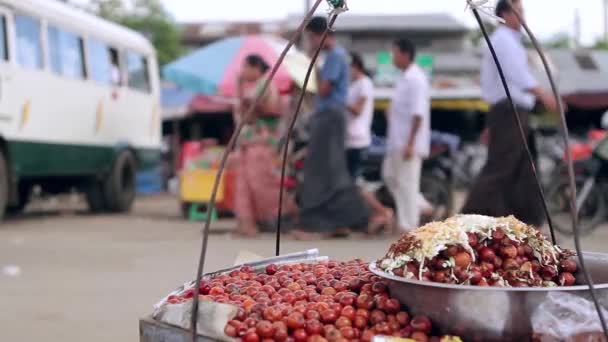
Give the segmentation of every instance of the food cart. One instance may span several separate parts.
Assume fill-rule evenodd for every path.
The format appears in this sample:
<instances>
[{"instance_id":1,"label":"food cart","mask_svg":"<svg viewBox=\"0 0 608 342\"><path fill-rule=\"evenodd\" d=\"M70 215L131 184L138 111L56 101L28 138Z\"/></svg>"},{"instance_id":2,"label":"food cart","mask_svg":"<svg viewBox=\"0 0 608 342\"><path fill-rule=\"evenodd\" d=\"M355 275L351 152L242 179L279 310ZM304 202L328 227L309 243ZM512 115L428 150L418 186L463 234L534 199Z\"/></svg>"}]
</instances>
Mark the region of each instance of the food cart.
<instances>
[{"instance_id":1,"label":"food cart","mask_svg":"<svg viewBox=\"0 0 608 342\"><path fill-rule=\"evenodd\" d=\"M604 341L608 334L603 317L608 299L608 280L605 273L608 256L582 252L577 240L577 253L558 247L554 236L550 241L534 227L510 217L495 218L477 215L460 215L442 222L434 222L407 233L392 245L384 257L370 264L358 259L345 262L328 261L313 250L239 265L234 268L202 275L208 235L204 239L197 279L178 288L155 306L154 321L142 320L142 341L188 341L190 329L214 341L232 341L238 338L244 341L395 341L462 341L457 337L448 336L436 337L454 331L472 341ZM334 17L346 8L345 1L331 1ZM479 23L484 28L476 6L469 2ZM279 255L280 230L277 235L277 255ZM593 292L592 277L599 283ZM573 213L576 218L576 204L573 198ZM204 233L209 231L209 220Z\"/></svg>"}]
</instances>

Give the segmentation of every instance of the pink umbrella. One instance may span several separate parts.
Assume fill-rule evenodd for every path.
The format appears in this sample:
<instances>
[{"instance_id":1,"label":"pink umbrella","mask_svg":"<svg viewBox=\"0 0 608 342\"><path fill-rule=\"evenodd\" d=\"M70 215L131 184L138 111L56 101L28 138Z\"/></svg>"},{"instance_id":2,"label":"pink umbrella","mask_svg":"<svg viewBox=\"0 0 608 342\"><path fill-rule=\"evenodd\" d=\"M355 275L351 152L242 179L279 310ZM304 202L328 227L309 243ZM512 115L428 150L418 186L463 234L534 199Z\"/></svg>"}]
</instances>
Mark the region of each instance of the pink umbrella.
<instances>
[{"instance_id":1,"label":"pink umbrella","mask_svg":"<svg viewBox=\"0 0 608 342\"><path fill-rule=\"evenodd\" d=\"M260 55L269 65L273 65L277 60L282 50L287 44L286 40L270 35L251 35L228 38L211 44L177 60L166 66L163 70L164 78L182 87L195 92L209 95L236 96L237 78L246 56L253 54ZM293 48L288 54L275 77L272 81L282 93L290 91L294 83L302 87L310 59ZM311 91L315 91L316 87L314 72L307 88Z\"/></svg>"}]
</instances>

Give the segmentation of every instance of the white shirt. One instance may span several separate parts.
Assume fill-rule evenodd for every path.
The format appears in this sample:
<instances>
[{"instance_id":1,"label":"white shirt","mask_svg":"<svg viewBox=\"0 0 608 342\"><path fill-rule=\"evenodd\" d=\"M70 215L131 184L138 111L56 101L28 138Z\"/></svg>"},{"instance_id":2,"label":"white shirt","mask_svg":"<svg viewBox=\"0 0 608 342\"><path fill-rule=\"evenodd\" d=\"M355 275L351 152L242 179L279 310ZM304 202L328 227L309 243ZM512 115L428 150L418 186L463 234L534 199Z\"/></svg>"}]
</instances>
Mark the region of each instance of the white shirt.
<instances>
[{"instance_id":1,"label":"white shirt","mask_svg":"<svg viewBox=\"0 0 608 342\"><path fill-rule=\"evenodd\" d=\"M372 81L369 77L365 76L352 82L349 88L348 93L347 104L351 106L356 104L360 98L365 98L365 102L361 113L356 115L347 110L347 126L346 147L356 149L369 147L372 141L371 130L372 123L374 112L374 86Z\"/></svg>"},{"instance_id":2,"label":"white shirt","mask_svg":"<svg viewBox=\"0 0 608 342\"><path fill-rule=\"evenodd\" d=\"M399 153L403 152L409 140L415 116L421 118L421 124L418 130L415 140L415 154L419 157L423 158L428 157L430 150L431 135L430 124L430 83L426 74L418 65L412 64L397 80L392 98L388 119L389 123L388 131L387 146L388 152Z\"/></svg>"},{"instance_id":3,"label":"white shirt","mask_svg":"<svg viewBox=\"0 0 608 342\"><path fill-rule=\"evenodd\" d=\"M527 52L522 41L522 34L503 25L500 25L491 38L491 40L504 73L513 99L517 105L529 110L533 109L536 100L534 95L528 92L539 85L533 76L529 65ZM498 70L493 59L489 48L485 48L483 57L481 71L481 80L482 96L485 101L493 105L506 99L506 93L500 79Z\"/></svg>"}]
</instances>

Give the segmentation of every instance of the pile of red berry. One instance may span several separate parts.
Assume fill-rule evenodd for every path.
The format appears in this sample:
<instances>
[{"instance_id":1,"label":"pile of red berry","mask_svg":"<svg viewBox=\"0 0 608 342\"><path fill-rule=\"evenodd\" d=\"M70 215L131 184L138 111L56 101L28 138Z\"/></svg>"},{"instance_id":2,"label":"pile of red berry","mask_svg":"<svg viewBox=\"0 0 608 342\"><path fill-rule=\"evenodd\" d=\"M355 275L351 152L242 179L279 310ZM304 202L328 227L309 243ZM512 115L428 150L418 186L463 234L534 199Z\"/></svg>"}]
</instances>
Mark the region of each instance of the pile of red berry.
<instances>
[{"instance_id":1,"label":"pile of red berry","mask_svg":"<svg viewBox=\"0 0 608 342\"><path fill-rule=\"evenodd\" d=\"M576 280L577 264L572 258L573 253L557 249L550 255L543 256L525 241L521 242L511 240L503 230L499 228L493 232L491 237L484 239L473 233L468 233L469 241L467 250L462 246L449 246L435 257L426 261L423 268L417 261L411 261L403 266L390 270L394 274L399 276L441 283L483 286L511 287L537 287L570 286L575 285ZM470 252L473 251L474 259ZM380 261L378 265L382 268Z\"/></svg>"},{"instance_id":2,"label":"pile of red berry","mask_svg":"<svg viewBox=\"0 0 608 342\"><path fill-rule=\"evenodd\" d=\"M203 282L200 289L201 300L205 300L236 305L239 309L236 316L225 328L225 335L248 342L269 341L321 342L326 341L371 341L375 335L395 336L422 341L442 341L437 337L430 337L433 326L427 316L412 316L403 310L399 301L390 297L385 283L368 270L367 264L360 260L347 262L335 262L305 263L279 266L267 265L265 272L260 274L250 267L245 267ZM179 295L168 299L169 303L177 303L192 299L195 290L190 289Z\"/></svg>"}]
</instances>

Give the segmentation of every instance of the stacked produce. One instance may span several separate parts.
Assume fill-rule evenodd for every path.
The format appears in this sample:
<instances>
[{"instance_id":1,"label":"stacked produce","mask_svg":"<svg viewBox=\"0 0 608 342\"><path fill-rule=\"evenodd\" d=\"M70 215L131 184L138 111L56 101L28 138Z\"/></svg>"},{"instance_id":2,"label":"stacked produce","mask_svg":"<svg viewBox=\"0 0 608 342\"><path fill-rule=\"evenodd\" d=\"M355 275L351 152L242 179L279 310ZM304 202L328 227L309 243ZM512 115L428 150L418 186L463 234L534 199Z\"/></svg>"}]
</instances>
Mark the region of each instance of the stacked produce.
<instances>
[{"instance_id":1,"label":"stacked produce","mask_svg":"<svg viewBox=\"0 0 608 342\"><path fill-rule=\"evenodd\" d=\"M236 305L239 309L236 316L225 328L225 335L248 342L269 341L321 342L326 341L371 341L376 336L396 336L417 341L461 341L451 337L430 337L434 327L427 316L412 316L401 307L400 302L390 296L386 284L369 271L367 264L360 260L347 262L326 262L304 263L278 266L273 264L266 267L265 272L257 274L252 267L244 267L202 282L200 290L202 300ZM170 296L167 301L173 304L188 302L194 295L194 289L190 288L177 295Z\"/></svg>"},{"instance_id":2,"label":"stacked produce","mask_svg":"<svg viewBox=\"0 0 608 342\"><path fill-rule=\"evenodd\" d=\"M386 256L377 262L377 267L386 272L400 277L440 283L483 286L510 287L546 287L575 285L576 280L577 264L573 259L574 253L554 245L540 232L512 217L496 218L474 215L460 215L441 222L431 223L403 236L399 241L392 245Z\"/></svg>"}]
</instances>

